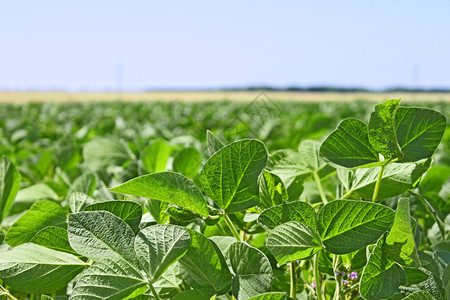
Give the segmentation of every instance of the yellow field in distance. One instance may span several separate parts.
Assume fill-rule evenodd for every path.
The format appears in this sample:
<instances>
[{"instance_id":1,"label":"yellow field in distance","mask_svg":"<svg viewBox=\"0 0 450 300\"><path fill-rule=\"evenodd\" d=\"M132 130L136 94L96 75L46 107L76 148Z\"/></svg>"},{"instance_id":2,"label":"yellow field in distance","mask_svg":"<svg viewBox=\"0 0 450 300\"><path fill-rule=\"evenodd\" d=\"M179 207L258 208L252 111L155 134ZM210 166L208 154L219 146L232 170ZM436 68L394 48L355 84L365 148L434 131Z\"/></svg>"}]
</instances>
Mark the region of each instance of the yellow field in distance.
<instances>
[{"instance_id":1,"label":"yellow field in distance","mask_svg":"<svg viewBox=\"0 0 450 300\"><path fill-rule=\"evenodd\" d=\"M0 92L0 103L14 103L19 104L33 102L53 102L57 103L74 102L111 102L118 101L131 102L168 101L191 102L228 101L249 102L254 100L261 95L259 91L162 91L140 92L126 92L122 93L106 92L78 92L74 93L68 92ZM450 102L450 93L403 93L399 92L385 93L353 93L345 92L341 93L327 92L290 92L266 91L265 94L273 100L280 101L291 101L308 102L363 101L381 102L388 99L402 97L402 101L407 102Z\"/></svg>"}]
</instances>

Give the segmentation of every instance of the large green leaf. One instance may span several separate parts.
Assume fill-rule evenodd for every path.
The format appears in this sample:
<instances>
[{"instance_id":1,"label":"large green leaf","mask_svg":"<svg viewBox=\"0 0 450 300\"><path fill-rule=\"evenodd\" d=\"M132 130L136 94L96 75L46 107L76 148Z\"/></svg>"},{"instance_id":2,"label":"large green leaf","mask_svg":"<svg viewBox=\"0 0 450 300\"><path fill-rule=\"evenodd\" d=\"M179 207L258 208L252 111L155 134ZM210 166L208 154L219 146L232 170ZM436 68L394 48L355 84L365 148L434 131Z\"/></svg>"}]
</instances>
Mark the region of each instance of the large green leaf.
<instances>
[{"instance_id":1,"label":"large green leaf","mask_svg":"<svg viewBox=\"0 0 450 300\"><path fill-rule=\"evenodd\" d=\"M325 205L318 213L318 222L321 235L322 241L328 251L335 254L344 254L352 252L374 243L383 235L391 225L394 219L395 212L388 207L376 203L348 200L335 200Z\"/></svg>"},{"instance_id":2,"label":"large green leaf","mask_svg":"<svg viewBox=\"0 0 450 300\"><path fill-rule=\"evenodd\" d=\"M288 200L288 195L284 184L280 177L275 174L269 172L264 170L263 172L263 176L260 177L259 184L259 193L261 201L258 205L262 208L268 208L273 206L278 205Z\"/></svg>"},{"instance_id":3,"label":"large green leaf","mask_svg":"<svg viewBox=\"0 0 450 300\"><path fill-rule=\"evenodd\" d=\"M188 229L191 237L191 244L187 252L179 261L180 264L189 275L189 279L199 286L210 287L217 293L223 293L229 290L231 282L231 274L225 261L220 252L217 251L213 243L202 234Z\"/></svg>"},{"instance_id":4,"label":"large green leaf","mask_svg":"<svg viewBox=\"0 0 450 300\"><path fill-rule=\"evenodd\" d=\"M219 150L207 161L201 172L201 181L205 192L217 205L229 213L240 211L258 204L260 200L258 194L258 178L266 164L267 160L267 151L263 143L257 140L248 139L232 143Z\"/></svg>"},{"instance_id":5,"label":"large green leaf","mask_svg":"<svg viewBox=\"0 0 450 300\"><path fill-rule=\"evenodd\" d=\"M202 156L196 148L192 147L188 147L183 149L174 157L173 164L173 170L180 173L184 175L188 178L192 178L197 175L202 161Z\"/></svg>"},{"instance_id":6,"label":"large green leaf","mask_svg":"<svg viewBox=\"0 0 450 300\"><path fill-rule=\"evenodd\" d=\"M385 166L377 199L378 200L392 197L398 195L412 188L419 178L426 172L427 168L422 165L411 163L392 163ZM376 168L364 169L359 169L355 171L352 190L364 198L370 198L372 197L380 169L380 167L374 167Z\"/></svg>"},{"instance_id":7,"label":"large green leaf","mask_svg":"<svg viewBox=\"0 0 450 300\"><path fill-rule=\"evenodd\" d=\"M146 272L152 282L158 279L168 267L182 257L189 248L191 240L189 233L183 228L172 225L156 225L147 227L139 232L135 240L135 251L140 265Z\"/></svg>"},{"instance_id":8,"label":"large green leaf","mask_svg":"<svg viewBox=\"0 0 450 300\"><path fill-rule=\"evenodd\" d=\"M30 242L34 244L40 245L54 250L59 251L75 254L77 254L71 247L68 238L68 232L65 228L50 226L51 227L46 227L41 230L34 235Z\"/></svg>"},{"instance_id":9,"label":"large green leaf","mask_svg":"<svg viewBox=\"0 0 450 300\"><path fill-rule=\"evenodd\" d=\"M168 160L171 150L170 146L162 139L156 139L144 149L141 159L144 166L149 173L161 172L165 171Z\"/></svg>"},{"instance_id":10,"label":"large green leaf","mask_svg":"<svg viewBox=\"0 0 450 300\"><path fill-rule=\"evenodd\" d=\"M232 268L235 275L232 282L232 288L234 296L238 299L245 300L263 293L270 291L273 273L269 259L259 250L250 246L243 242L237 242L232 244L229 250L229 255Z\"/></svg>"},{"instance_id":11,"label":"large green leaf","mask_svg":"<svg viewBox=\"0 0 450 300\"><path fill-rule=\"evenodd\" d=\"M382 154L385 159L402 158L402 152L397 142L395 123L395 113L400 103L400 99L391 99L375 106L370 118L368 126L368 134L370 143L375 151Z\"/></svg>"},{"instance_id":12,"label":"large green leaf","mask_svg":"<svg viewBox=\"0 0 450 300\"><path fill-rule=\"evenodd\" d=\"M7 216L12 206L15 197L19 189L21 177L20 173L17 170L12 162L7 157L3 156L0 163L0 225L3 219Z\"/></svg>"},{"instance_id":13,"label":"large green leaf","mask_svg":"<svg viewBox=\"0 0 450 300\"><path fill-rule=\"evenodd\" d=\"M411 223L409 200L408 198L400 198L398 204L395 219L389 234L386 239L385 250L389 257L391 259L402 265L411 267L415 267L419 265L419 259Z\"/></svg>"},{"instance_id":14,"label":"large green leaf","mask_svg":"<svg viewBox=\"0 0 450 300\"><path fill-rule=\"evenodd\" d=\"M97 262L85 270L81 273L72 292L70 299L78 299L82 300L89 299L104 299L115 300L130 299L138 296L144 294L147 289L146 282L141 273L134 267L128 263L122 260L117 260L106 258L101 262Z\"/></svg>"},{"instance_id":15,"label":"large green leaf","mask_svg":"<svg viewBox=\"0 0 450 300\"><path fill-rule=\"evenodd\" d=\"M60 252L30 243L26 243L5 252L0 255L0 278L8 285L18 291L22 291L32 293L51 293L65 287L87 264L82 261L75 256L67 253Z\"/></svg>"},{"instance_id":16,"label":"large green leaf","mask_svg":"<svg viewBox=\"0 0 450 300\"><path fill-rule=\"evenodd\" d=\"M413 162L422 159L431 157L439 144L444 134L447 125L445 115L431 109L412 107L398 107L396 114L396 133L398 142L402 150L404 156L403 157L402 162Z\"/></svg>"},{"instance_id":17,"label":"large green leaf","mask_svg":"<svg viewBox=\"0 0 450 300\"><path fill-rule=\"evenodd\" d=\"M211 292L207 291L199 290L197 290L193 289L195 290L190 290L184 291L175 295L172 299L173 300L210 300L211 298Z\"/></svg>"},{"instance_id":18,"label":"large green leaf","mask_svg":"<svg viewBox=\"0 0 450 300\"><path fill-rule=\"evenodd\" d=\"M305 259L309 258L318 251L323 248L319 235L315 231L315 230L307 225L297 222L289 222L278 226L270 233L265 244L274 256L280 265L288 263L297 260Z\"/></svg>"},{"instance_id":19,"label":"large green leaf","mask_svg":"<svg viewBox=\"0 0 450 300\"><path fill-rule=\"evenodd\" d=\"M137 262L134 250L134 232L124 221L111 213L106 211L89 211L85 212L73 213L69 215L68 232L69 241L72 248L78 253L95 261L102 261L106 259L110 259L123 260L137 266Z\"/></svg>"},{"instance_id":20,"label":"large green leaf","mask_svg":"<svg viewBox=\"0 0 450 300\"><path fill-rule=\"evenodd\" d=\"M108 201L97 203L92 204L87 206L82 210L87 211L96 211L101 210L108 211L125 221L133 230L135 233L139 226L141 220L142 212L142 206L138 203L131 201L118 201Z\"/></svg>"},{"instance_id":21,"label":"large green leaf","mask_svg":"<svg viewBox=\"0 0 450 300\"><path fill-rule=\"evenodd\" d=\"M416 292L415 292L406 296L407 297L401 298L404 300L436 300L436 298L434 297L429 293L425 291L418 291Z\"/></svg>"},{"instance_id":22,"label":"large green leaf","mask_svg":"<svg viewBox=\"0 0 450 300\"><path fill-rule=\"evenodd\" d=\"M367 264L362 274L360 284L360 293L363 298L368 300L377 299L385 299L400 291L399 286L406 284L406 278L405 273L401 267L396 263L388 258L388 254L384 251L385 235L378 242L371 253Z\"/></svg>"},{"instance_id":23,"label":"large green leaf","mask_svg":"<svg viewBox=\"0 0 450 300\"><path fill-rule=\"evenodd\" d=\"M99 171L104 169L110 166L120 166L126 162L127 160L131 159L130 153L124 144L116 140L111 138L101 137L96 137L83 146L83 153L84 165L89 169L93 171Z\"/></svg>"},{"instance_id":24,"label":"large green leaf","mask_svg":"<svg viewBox=\"0 0 450 300\"><path fill-rule=\"evenodd\" d=\"M322 144L320 150L320 154L332 163L348 168L352 168L364 166L369 164L372 165L379 161L378 153L373 149L369 141L368 134L368 128L366 124L358 119L350 118L343 120L338 126L326 139Z\"/></svg>"},{"instance_id":25,"label":"large green leaf","mask_svg":"<svg viewBox=\"0 0 450 300\"><path fill-rule=\"evenodd\" d=\"M272 207L263 211L258 218L258 223L267 229L273 229L281 224L293 221L299 222L309 226L315 230L317 226L316 214L315 211L311 205L303 201L297 201L295 202L283 203L283 204Z\"/></svg>"},{"instance_id":26,"label":"large green leaf","mask_svg":"<svg viewBox=\"0 0 450 300\"><path fill-rule=\"evenodd\" d=\"M12 246L16 246L30 241L36 233L45 228L51 226L66 228L67 224L67 216L64 210L56 203L48 201L39 201L34 204L25 214L10 227L5 238L5 242Z\"/></svg>"},{"instance_id":27,"label":"large green leaf","mask_svg":"<svg viewBox=\"0 0 450 300\"><path fill-rule=\"evenodd\" d=\"M138 196L145 197L169 203L174 204L204 216L209 216L209 213L206 201L197 186L184 176L180 174L172 172L163 172L159 173L155 173L142 176L132 179L116 187L109 189L114 192Z\"/></svg>"}]
</instances>

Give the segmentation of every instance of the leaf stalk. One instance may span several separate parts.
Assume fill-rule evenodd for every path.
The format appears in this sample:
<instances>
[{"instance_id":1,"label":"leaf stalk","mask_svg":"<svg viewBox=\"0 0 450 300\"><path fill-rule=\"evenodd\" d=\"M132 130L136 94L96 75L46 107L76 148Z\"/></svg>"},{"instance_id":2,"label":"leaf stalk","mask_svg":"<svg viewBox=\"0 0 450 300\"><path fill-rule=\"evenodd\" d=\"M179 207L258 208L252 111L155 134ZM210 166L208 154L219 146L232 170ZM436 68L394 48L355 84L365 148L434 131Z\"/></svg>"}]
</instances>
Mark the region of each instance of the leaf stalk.
<instances>
[{"instance_id":1,"label":"leaf stalk","mask_svg":"<svg viewBox=\"0 0 450 300\"><path fill-rule=\"evenodd\" d=\"M223 213L223 217L225 222L229 228L233 235L235 237L237 241L242 241L241 237L240 236L232 222L229 218L227 214L225 213Z\"/></svg>"},{"instance_id":2,"label":"leaf stalk","mask_svg":"<svg viewBox=\"0 0 450 300\"><path fill-rule=\"evenodd\" d=\"M317 299L320 300L322 300L321 287L321 283L319 269L319 260L321 251L318 251L314 257L314 275L315 283L316 287L315 287Z\"/></svg>"},{"instance_id":3,"label":"leaf stalk","mask_svg":"<svg viewBox=\"0 0 450 300\"><path fill-rule=\"evenodd\" d=\"M381 184L383 174L386 164L385 164L383 165L382 165L379 173L378 176L375 187L372 199L372 202L376 202Z\"/></svg>"},{"instance_id":4,"label":"leaf stalk","mask_svg":"<svg viewBox=\"0 0 450 300\"><path fill-rule=\"evenodd\" d=\"M152 293L155 299L156 300L160 300L159 296L158 295L151 282L149 280L148 282L149 286Z\"/></svg>"},{"instance_id":5,"label":"leaf stalk","mask_svg":"<svg viewBox=\"0 0 450 300\"><path fill-rule=\"evenodd\" d=\"M321 180L317 172L313 172L313 176L315 180L321 197L323 204L327 204L327 202L328 202L323 190L322 183L321 185Z\"/></svg>"},{"instance_id":6,"label":"leaf stalk","mask_svg":"<svg viewBox=\"0 0 450 300\"><path fill-rule=\"evenodd\" d=\"M296 268L297 264L295 261L291 261L293 262L290 262L290 297L295 299L296 297L296 286L297 282L296 273Z\"/></svg>"}]
</instances>

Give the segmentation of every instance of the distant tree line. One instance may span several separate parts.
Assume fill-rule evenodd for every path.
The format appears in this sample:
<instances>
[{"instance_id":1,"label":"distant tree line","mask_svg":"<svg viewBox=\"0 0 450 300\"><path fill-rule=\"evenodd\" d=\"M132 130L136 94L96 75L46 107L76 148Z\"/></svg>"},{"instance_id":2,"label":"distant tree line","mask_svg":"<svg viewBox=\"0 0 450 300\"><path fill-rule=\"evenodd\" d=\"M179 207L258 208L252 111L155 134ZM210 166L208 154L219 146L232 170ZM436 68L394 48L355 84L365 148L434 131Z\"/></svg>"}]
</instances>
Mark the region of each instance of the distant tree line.
<instances>
[{"instance_id":1,"label":"distant tree line","mask_svg":"<svg viewBox=\"0 0 450 300\"><path fill-rule=\"evenodd\" d=\"M450 88L431 88L427 89L423 88L418 88L396 87L379 90L365 88L353 87L339 87L325 86L303 87L296 86L281 88L270 86L250 86L252 87L236 88L230 88L222 89L220 90L233 91L275 91L298 92L344 92L349 93L372 92L400 92L423 93L450 93Z\"/></svg>"}]
</instances>

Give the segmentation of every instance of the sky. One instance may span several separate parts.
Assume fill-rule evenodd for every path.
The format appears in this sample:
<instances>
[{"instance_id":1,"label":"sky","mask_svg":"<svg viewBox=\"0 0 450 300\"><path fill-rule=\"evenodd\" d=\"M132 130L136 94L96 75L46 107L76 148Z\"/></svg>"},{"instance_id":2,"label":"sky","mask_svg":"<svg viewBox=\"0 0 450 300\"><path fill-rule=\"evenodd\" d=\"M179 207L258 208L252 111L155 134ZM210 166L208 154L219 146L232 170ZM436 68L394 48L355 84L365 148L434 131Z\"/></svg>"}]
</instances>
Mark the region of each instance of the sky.
<instances>
[{"instance_id":1,"label":"sky","mask_svg":"<svg viewBox=\"0 0 450 300\"><path fill-rule=\"evenodd\" d=\"M207 89L268 85L278 87L299 86L304 87L317 86L358 87L381 89L398 86L428 88L450 88L450 1L383 0L313 1L199 1L79 0L75 1L25 0L20 1L0 0L0 90L53 90L86 91L121 90L137 91L152 89Z\"/></svg>"}]
</instances>

